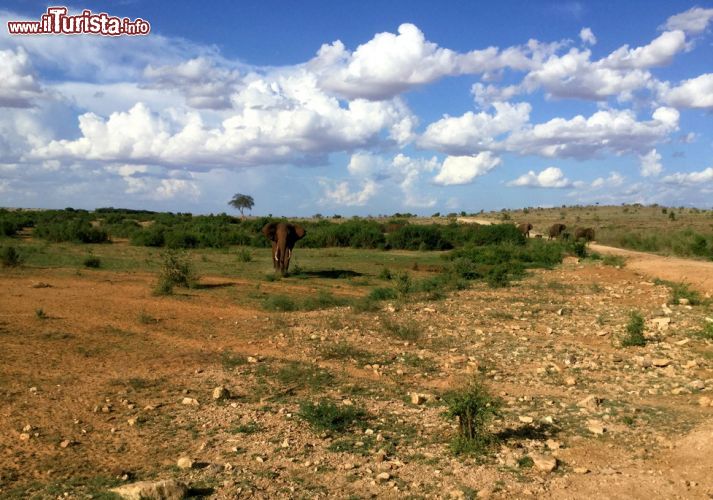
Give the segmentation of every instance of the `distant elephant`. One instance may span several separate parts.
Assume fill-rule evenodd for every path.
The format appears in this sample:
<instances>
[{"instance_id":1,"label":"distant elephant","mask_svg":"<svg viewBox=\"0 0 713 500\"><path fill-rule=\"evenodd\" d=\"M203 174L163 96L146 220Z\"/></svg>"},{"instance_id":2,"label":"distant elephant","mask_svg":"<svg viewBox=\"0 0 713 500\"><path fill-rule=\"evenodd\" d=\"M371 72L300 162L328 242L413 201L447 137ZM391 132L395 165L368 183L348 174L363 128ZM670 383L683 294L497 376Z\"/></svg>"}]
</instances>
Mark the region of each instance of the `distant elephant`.
<instances>
[{"instance_id":1,"label":"distant elephant","mask_svg":"<svg viewBox=\"0 0 713 500\"><path fill-rule=\"evenodd\" d=\"M593 228L589 227L590 228L577 228L575 231L575 240L584 239L587 241L593 241L595 237L595 232Z\"/></svg>"},{"instance_id":2,"label":"distant elephant","mask_svg":"<svg viewBox=\"0 0 713 500\"><path fill-rule=\"evenodd\" d=\"M306 235L305 229L299 225L282 222L273 222L267 224L262 228L262 232L272 243L272 251L273 265L275 270L279 269L282 275L286 275L288 270L291 256L295 243Z\"/></svg>"},{"instance_id":3,"label":"distant elephant","mask_svg":"<svg viewBox=\"0 0 713 500\"><path fill-rule=\"evenodd\" d=\"M567 226L561 223L554 223L549 229L549 239L557 238L565 231L566 227Z\"/></svg>"},{"instance_id":4,"label":"distant elephant","mask_svg":"<svg viewBox=\"0 0 713 500\"><path fill-rule=\"evenodd\" d=\"M530 236L530 230L534 229L533 228L533 225L529 223L522 223L517 226L519 231L527 238L531 237Z\"/></svg>"}]
</instances>

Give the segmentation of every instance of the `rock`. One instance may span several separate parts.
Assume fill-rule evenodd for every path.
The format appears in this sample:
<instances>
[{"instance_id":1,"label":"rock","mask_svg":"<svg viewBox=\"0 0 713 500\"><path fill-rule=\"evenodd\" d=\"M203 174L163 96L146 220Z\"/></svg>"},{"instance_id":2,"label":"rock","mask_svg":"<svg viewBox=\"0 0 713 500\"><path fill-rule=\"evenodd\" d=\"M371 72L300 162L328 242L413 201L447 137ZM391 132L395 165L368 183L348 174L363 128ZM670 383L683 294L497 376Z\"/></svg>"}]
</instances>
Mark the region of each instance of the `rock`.
<instances>
[{"instance_id":1,"label":"rock","mask_svg":"<svg viewBox=\"0 0 713 500\"><path fill-rule=\"evenodd\" d=\"M596 435L602 435L605 433L606 429L602 423L598 421L589 421L588 424L587 429L591 432Z\"/></svg>"},{"instance_id":2,"label":"rock","mask_svg":"<svg viewBox=\"0 0 713 500\"><path fill-rule=\"evenodd\" d=\"M67 448L72 445L72 441L66 439L61 442L60 445L61 448Z\"/></svg>"},{"instance_id":3,"label":"rock","mask_svg":"<svg viewBox=\"0 0 713 500\"><path fill-rule=\"evenodd\" d=\"M548 449L553 450L557 450L561 448L562 444L561 442L552 439L548 439L545 443Z\"/></svg>"},{"instance_id":4,"label":"rock","mask_svg":"<svg viewBox=\"0 0 713 500\"><path fill-rule=\"evenodd\" d=\"M485 487L487 488L480 489L477 494L476 497L479 499L488 499L492 497L493 493L493 489L491 488Z\"/></svg>"},{"instance_id":5,"label":"rock","mask_svg":"<svg viewBox=\"0 0 713 500\"><path fill-rule=\"evenodd\" d=\"M28 441L30 438L30 434L28 433L20 433L19 437L20 441Z\"/></svg>"},{"instance_id":6,"label":"rock","mask_svg":"<svg viewBox=\"0 0 713 500\"><path fill-rule=\"evenodd\" d=\"M111 489L110 491L127 500L141 500L145 499L152 500L177 500L185 498L189 488L183 483L172 479L154 482L150 481L143 481L126 485Z\"/></svg>"},{"instance_id":7,"label":"rock","mask_svg":"<svg viewBox=\"0 0 713 500\"><path fill-rule=\"evenodd\" d=\"M47 283L43 282L40 281L31 285L32 288L47 288L51 287L51 285Z\"/></svg>"},{"instance_id":8,"label":"rock","mask_svg":"<svg viewBox=\"0 0 713 500\"><path fill-rule=\"evenodd\" d=\"M534 465L538 470L549 473L553 471L557 466L557 459L553 457L535 453L530 454L531 459L532 458Z\"/></svg>"},{"instance_id":9,"label":"rock","mask_svg":"<svg viewBox=\"0 0 713 500\"><path fill-rule=\"evenodd\" d=\"M679 298L678 300L678 304L681 305L689 305L690 303L689 299L685 298Z\"/></svg>"},{"instance_id":10,"label":"rock","mask_svg":"<svg viewBox=\"0 0 713 500\"><path fill-rule=\"evenodd\" d=\"M191 458L184 456L185 457L180 457L177 462L177 466L181 469L189 469L193 468L194 464L194 462Z\"/></svg>"},{"instance_id":11,"label":"rock","mask_svg":"<svg viewBox=\"0 0 713 500\"><path fill-rule=\"evenodd\" d=\"M688 384L688 387L694 390L702 390L706 388L705 383L701 380L694 380Z\"/></svg>"},{"instance_id":12,"label":"rock","mask_svg":"<svg viewBox=\"0 0 713 500\"><path fill-rule=\"evenodd\" d=\"M184 397L182 400L182 404L187 405L195 406L199 406L199 402L195 399L194 398Z\"/></svg>"},{"instance_id":13,"label":"rock","mask_svg":"<svg viewBox=\"0 0 713 500\"><path fill-rule=\"evenodd\" d=\"M667 367L671 362L671 360L666 358L654 358L652 361L653 366L658 367Z\"/></svg>"},{"instance_id":14,"label":"rock","mask_svg":"<svg viewBox=\"0 0 713 500\"><path fill-rule=\"evenodd\" d=\"M136 417L132 417L127 419L127 424L132 427L136 425L138 421L138 418Z\"/></svg>"},{"instance_id":15,"label":"rock","mask_svg":"<svg viewBox=\"0 0 713 500\"><path fill-rule=\"evenodd\" d=\"M229 392L226 388L222 386L215 387L212 393L212 398L215 400L221 400L228 399L229 397Z\"/></svg>"},{"instance_id":16,"label":"rock","mask_svg":"<svg viewBox=\"0 0 713 500\"><path fill-rule=\"evenodd\" d=\"M667 331L671 322L671 318L669 317L664 317L660 318L652 318L651 323L660 331Z\"/></svg>"},{"instance_id":17,"label":"rock","mask_svg":"<svg viewBox=\"0 0 713 500\"><path fill-rule=\"evenodd\" d=\"M565 379L565 384L568 386L575 386L577 383L575 377L570 376Z\"/></svg>"},{"instance_id":18,"label":"rock","mask_svg":"<svg viewBox=\"0 0 713 500\"><path fill-rule=\"evenodd\" d=\"M519 421L523 423L527 423L528 424L533 422L534 421L533 417L527 416L519 416Z\"/></svg>"},{"instance_id":19,"label":"rock","mask_svg":"<svg viewBox=\"0 0 713 500\"><path fill-rule=\"evenodd\" d=\"M412 404L419 405L420 405L433 400L434 396L430 394L416 393L411 393L411 400Z\"/></svg>"},{"instance_id":20,"label":"rock","mask_svg":"<svg viewBox=\"0 0 713 500\"><path fill-rule=\"evenodd\" d=\"M457 488L451 489L448 494L448 498L453 499L465 499L466 497L465 493L463 490Z\"/></svg>"},{"instance_id":21,"label":"rock","mask_svg":"<svg viewBox=\"0 0 713 500\"><path fill-rule=\"evenodd\" d=\"M698 399L698 403L700 406L707 407L712 405L713 401L710 397L704 396L703 396Z\"/></svg>"},{"instance_id":22,"label":"rock","mask_svg":"<svg viewBox=\"0 0 713 500\"><path fill-rule=\"evenodd\" d=\"M590 472L590 471L588 468L584 467L576 467L572 470L577 474L586 474Z\"/></svg>"},{"instance_id":23,"label":"rock","mask_svg":"<svg viewBox=\"0 0 713 500\"><path fill-rule=\"evenodd\" d=\"M597 397L593 395L590 395L578 402L577 404L579 407L588 409L592 410L596 410L602 402L602 399Z\"/></svg>"},{"instance_id":24,"label":"rock","mask_svg":"<svg viewBox=\"0 0 713 500\"><path fill-rule=\"evenodd\" d=\"M249 356L247 358L247 362L250 363L254 364L259 362L259 360L257 357Z\"/></svg>"},{"instance_id":25,"label":"rock","mask_svg":"<svg viewBox=\"0 0 713 500\"><path fill-rule=\"evenodd\" d=\"M390 480L392 478L391 477L390 473L386 472L382 472L377 475L376 478L379 482L383 482L382 483Z\"/></svg>"}]
</instances>

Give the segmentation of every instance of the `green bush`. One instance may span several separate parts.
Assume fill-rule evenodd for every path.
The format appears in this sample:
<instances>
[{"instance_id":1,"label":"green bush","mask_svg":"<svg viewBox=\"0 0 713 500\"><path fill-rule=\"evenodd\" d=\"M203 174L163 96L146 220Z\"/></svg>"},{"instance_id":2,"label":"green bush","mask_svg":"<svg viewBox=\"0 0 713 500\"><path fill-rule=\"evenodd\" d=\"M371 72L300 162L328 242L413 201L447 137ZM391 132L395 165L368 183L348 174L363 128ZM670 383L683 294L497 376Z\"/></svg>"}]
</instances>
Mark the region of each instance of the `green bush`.
<instances>
[{"instance_id":1,"label":"green bush","mask_svg":"<svg viewBox=\"0 0 713 500\"><path fill-rule=\"evenodd\" d=\"M106 231L100 228L95 227L87 220L77 219L58 222L42 222L37 225L34 230L34 236L53 242L102 243L108 241L108 235Z\"/></svg>"},{"instance_id":2,"label":"green bush","mask_svg":"<svg viewBox=\"0 0 713 500\"><path fill-rule=\"evenodd\" d=\"M639 346L643 346L646 344L646 340L643 334L644 332L644 320L640 313L632 311L629 316L629 321L626 327L626 335L622 338L621 343L622 347Z\"/></svg>"},{"instance_id":3,"label":"green bush","mask_svg":"<svg viewBox=\"0 0 713 500\"><path fill-rule=\"evenodd\" d=\"M338 406L333 402L322 398L318 403L308 402L304 402L300 405L300 409L298 415L315 429L320 430L327 430L337 432L342 432L365 419L367 415L365 411L355 406Z\"/></svg>"},{"instance_id":4,"label":"green bush","mask_svg":"<svg viewBox=\"0 0 713 500\"><path fill-rule=\"evenodd\" d=\"M397 295L396 291L392 288L379 287L371 290L368 296L371 300L377 301L386 300L391 300L396 299Z\"/></svg>"},{"instance_id":5,"label":"green bush","mask_svg":"<svg viewBox=\"0 0 713 500\"><path fill-rule=\"evenodd\" d=\"M448 393L443 398L448 407L443 416L450 420L457 419L458 425L458 434L451 443L452 450L457 454L466 453L481 453L491 444L495 441L495 437L486 428L489 421L496 415L501 404L499 400L491 396L485 387L479 381L474 381L465 389Z\"/></svg>"},{"instance_id":6,"label":"green bush","mask_svg":"<svg viewBox=\"0 0 713 500\"><path fill-rule=\"evenodd\" d=\"M297 304L289 297L284 295L272 295L265 299L263 303L263 307L268 310L279 311L287 312L297 310L298 308Z\"/></svg>"},{"instance_id":7,"label":"green bush","mask_svg":"<svg viewBox=\"0 0 713 500\"><path fill-rule=\"evenodd\" d=\"M419 325L414 321L398 322L385 317L382 319L382 323L386 332L391 336L402 341L415 341L421 338L423 333Z\"/></svg>"},{"instance_id":8,"label":"green bush","mask_svg":"<svg viewBox=\"0 0 713 500\"><path fill-rule=\"evenodd\" d=\"M22 260L20 255L18 251L12 245L7 247L3 247L0 251L0 261L3 267L16 267L20 265Z\"/></svg>"},{"instance_id":9,"label":"green bush","mask_svg":"<svg viewBox=\"0 0 713 500\"><path fill-rule=\"evenodd\" d=\"M237 252L237 260L240 262L250 262L253 260L252 253L251 251L245 248L240 248Z\"/></svg>"},{"instance_id":10,"label":"green bush","mask_svg":"<svg viewBox=\"0 0 713 500\"><path fill-rule=\"evenodd\" d=\"M92 268L98 268L101 266L101 262L100 258L93 256L88 256L83 260L83 264L85 267Z\"/></svg>"},{"instance_id":11,"label":"green bush","mask_svg":"<svg viewBox=\"0 0 713 500\"><path fill-rule=\"evenodd\" d=\"M197 283L198 278L186 254L180 253L174 250L166 250L161 254L162 264L155 292L160 295L169 295L173 293L173 288L177 286L187 288L193 288Z\"/></svg>"}]
</instances>

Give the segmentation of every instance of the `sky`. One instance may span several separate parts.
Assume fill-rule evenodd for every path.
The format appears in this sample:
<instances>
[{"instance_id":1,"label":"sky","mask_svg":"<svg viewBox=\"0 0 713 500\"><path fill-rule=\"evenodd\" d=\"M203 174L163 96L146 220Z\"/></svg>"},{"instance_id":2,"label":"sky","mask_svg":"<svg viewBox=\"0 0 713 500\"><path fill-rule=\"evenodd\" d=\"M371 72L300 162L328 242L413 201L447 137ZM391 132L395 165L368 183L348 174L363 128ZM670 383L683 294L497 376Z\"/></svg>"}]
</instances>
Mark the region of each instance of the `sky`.
<instances>
[{"instance_id":1,"label":"sky","mask_svg":"<svg viewBox=\"0 0 713 500\"><path fill-rule=\"evenodd\" d=\"M148 21L152 30L147 36L47 35L10 35L7 21L39 20L49 4L28 0L0 3L0 206L34 208L82 208L113 207L199 213L231 212L228 202L236 192L254 197L253 213L292 216L455 212L543 206L636 203L713 208L713 2L661 1L388 1L171 1L132 1L68 3L69 14L90 11Z\"/></svg>"}]
</instances>

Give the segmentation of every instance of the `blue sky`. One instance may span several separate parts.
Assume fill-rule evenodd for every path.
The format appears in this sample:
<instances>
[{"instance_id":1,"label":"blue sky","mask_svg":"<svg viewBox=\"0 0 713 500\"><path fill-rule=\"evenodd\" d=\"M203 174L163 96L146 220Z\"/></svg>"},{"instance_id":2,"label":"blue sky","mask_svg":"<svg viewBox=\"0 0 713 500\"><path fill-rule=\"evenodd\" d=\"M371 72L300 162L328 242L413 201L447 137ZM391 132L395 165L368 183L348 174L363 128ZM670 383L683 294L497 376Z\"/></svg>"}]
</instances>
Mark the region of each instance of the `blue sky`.
<instances>
[{"instance_id":1,"label":"blue sky","mask_svg":"<svg viewBox=\"0 0 713 500\"><path fill-rule=\"evenodd\" d=\"M152 30L148 37L14 36L7 34L6 21L39 19L48 4L34 1L3 2L0 21L0 206L91 208L109 206L201 213L229 211L227 202L236 191L255 197L254 213L277 215L419 213L467 211L583 203L651 203L713 207L713 2L513 2L382 2L207 2L211 9L197 9L195 2L130 1L69 3L70 14L86 9L150 21Z\"/></svg>"}]
</instances>

